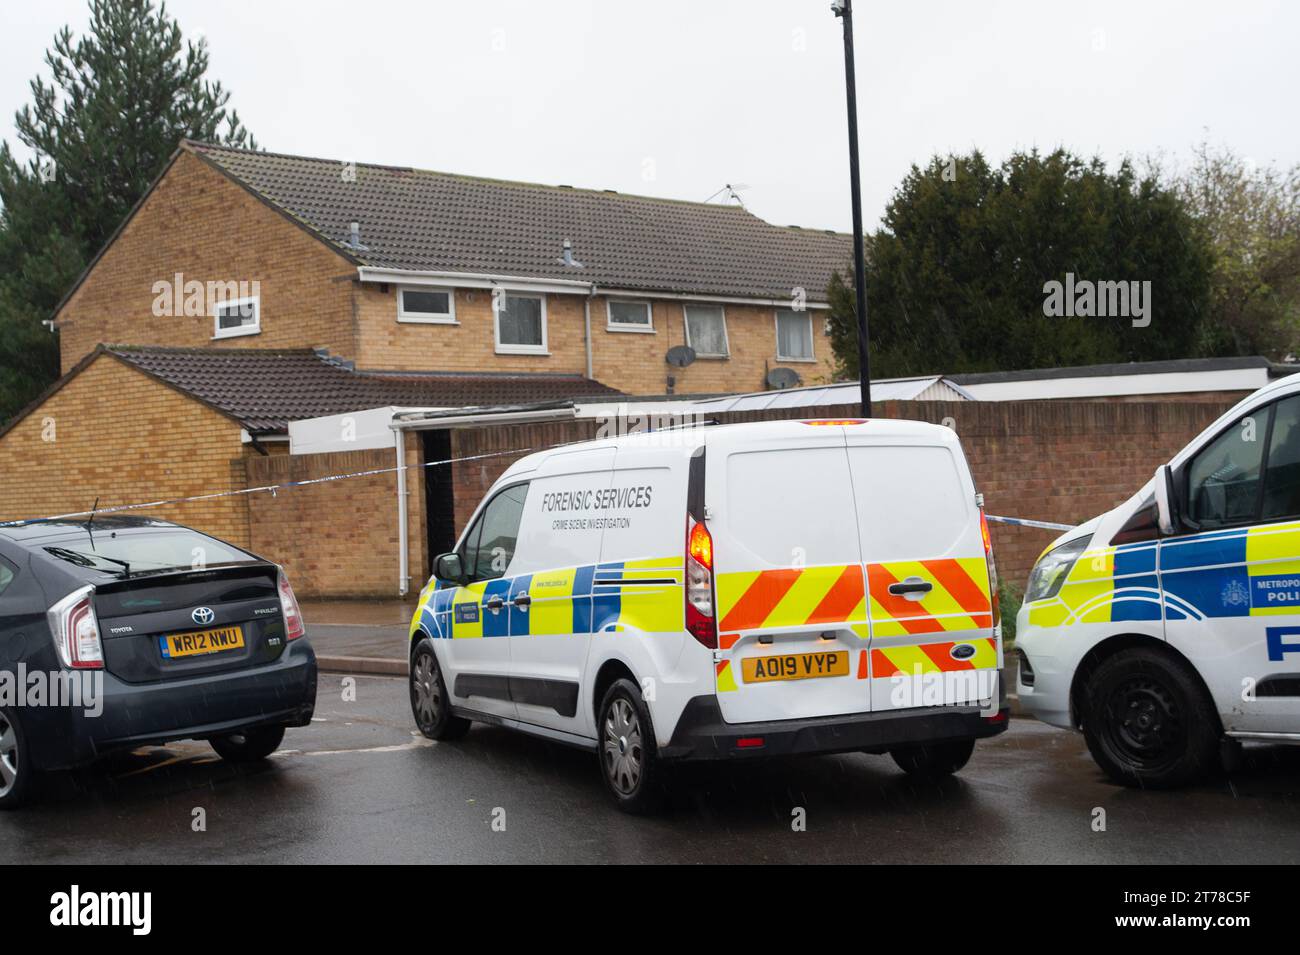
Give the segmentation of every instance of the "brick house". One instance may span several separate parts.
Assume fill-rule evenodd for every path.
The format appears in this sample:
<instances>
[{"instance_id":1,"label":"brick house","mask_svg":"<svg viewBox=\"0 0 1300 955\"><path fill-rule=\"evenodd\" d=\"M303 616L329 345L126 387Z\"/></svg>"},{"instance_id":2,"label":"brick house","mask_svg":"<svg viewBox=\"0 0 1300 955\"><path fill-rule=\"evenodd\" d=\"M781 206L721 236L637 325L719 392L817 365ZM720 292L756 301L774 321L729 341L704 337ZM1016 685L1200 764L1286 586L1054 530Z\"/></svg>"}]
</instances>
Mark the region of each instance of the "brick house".
<instances>
[{"instance_id":1,"label":"brick house","mask_svg":"<svg viewBox=\"0 0 1300 955\"><path fill-rule=\"evenodd\" d=\"M0 430L0 521L203 496L143 512L190 524L286 563L310 596L391 594L391 561L400 537L394 514L396 452L413 467L406 488L410 568L426 571L431 550L455 533L453 491L445 472L423 466L448 455L446 435L408 435L397 445L324 455L288 455L288 423L382 407L457 408L658 395L763 390L771 368L791 368L808 384L831 380L831 356L823 325L828 277L851 255L845 235L770 226L742 209L236 150L186 142L56 309L63 377ZM279 495L245 493L252 487L345 471L388 469L376 476ZM666 364L668 350L689 343L700 357L685 369Z\"/></svg>"},{"instance_id":2,"label":"brick house","mask_svg":"<svg viewBox=\"0 0 1300 955\"><path fill-rule=\"evenodd\" d=\"M55 313L65 373L101 343L219 348L323 348L363 370L559 373L594 379L635 395L761 391L772 367L787 366L809 385L832 379L832 358L822 319L830 275L852 259L848 235L770 225L739 207L647 198L611 192L500 181L410 169L294 157L186 142L64 300ZM700 360L683 370L666 366L665 354L677 345L692 345Z\"/></svg>"}]
</instances>

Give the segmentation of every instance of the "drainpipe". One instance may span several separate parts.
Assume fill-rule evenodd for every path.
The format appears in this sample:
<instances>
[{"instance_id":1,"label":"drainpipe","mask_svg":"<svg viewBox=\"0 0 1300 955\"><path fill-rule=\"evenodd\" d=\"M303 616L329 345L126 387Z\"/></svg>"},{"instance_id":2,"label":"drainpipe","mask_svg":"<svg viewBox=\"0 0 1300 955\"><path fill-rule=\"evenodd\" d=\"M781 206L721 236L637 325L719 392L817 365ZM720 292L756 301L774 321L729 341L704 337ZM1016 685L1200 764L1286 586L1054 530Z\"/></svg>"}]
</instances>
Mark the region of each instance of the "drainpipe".
<instances>
[{"instance_id":1,"label":"drainpipe","mask_svg":"<svg viewBox=\"0 0 1300 955\"><path fill-rule=\"evenodd\" d=\"M594 379L593 368L593 350L591 324L591 303L597 292L597 285L592 282L584 306L585 357L586 361L586 379Z\"/></svg>"},{"instance_id":2,"label":"drainpipe","mask_svg":"<svg viewBox=\"0 0 1300 955\"><path fill-rule=\"evenodd\" d=\"M405 597L409 589L407 502L407 490L405 450L405 430L394 429L396 444L397 490L399 543L399 563L398 580L400 597Z\"/></svg>"}]
</instances>

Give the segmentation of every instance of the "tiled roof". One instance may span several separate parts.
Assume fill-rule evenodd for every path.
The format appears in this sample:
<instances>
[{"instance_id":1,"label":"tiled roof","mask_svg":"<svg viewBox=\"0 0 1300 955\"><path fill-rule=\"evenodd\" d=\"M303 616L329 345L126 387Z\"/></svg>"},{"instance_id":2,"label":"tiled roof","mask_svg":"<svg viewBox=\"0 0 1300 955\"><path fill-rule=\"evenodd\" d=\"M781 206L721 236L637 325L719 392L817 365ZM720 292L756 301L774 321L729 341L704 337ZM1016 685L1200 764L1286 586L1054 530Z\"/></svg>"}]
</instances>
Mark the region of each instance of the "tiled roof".
<instances>
[{"instance_id":1,"label":"tiled roof","mask_svg":"<svg viewBox=\"0 0 1300 955\"><path fill-rule=\"evenodd\" d=\"M101 349L234 418L252 433L284 432L289 421L387 406L456 408L551 401L579 397L613 398L621 394L599 383L576 375L481 373L361 373L323 353L308 349L292 350L175 348L109 345Z\"/></svg>"},{"instance_id":2,"label":"tiled roof","mask_svg":"<svg viewBox=\"0 0 1300 955\"><path fill-rule=\"evenodd\" d=\"M851 237L827 231L773 226L737 206L657 199L605 191L512 182L406 168L355 164L186 142L188 148L364 266L418 271L446 271L591 282L607 288L723 296L787 299L800 286L811 301L822 301L833 270L851 270ZM569 239L580 268L562 263L563 240ZM360 250L349 243L351 222L359 223Z\"/></svg>"}]
</instances>

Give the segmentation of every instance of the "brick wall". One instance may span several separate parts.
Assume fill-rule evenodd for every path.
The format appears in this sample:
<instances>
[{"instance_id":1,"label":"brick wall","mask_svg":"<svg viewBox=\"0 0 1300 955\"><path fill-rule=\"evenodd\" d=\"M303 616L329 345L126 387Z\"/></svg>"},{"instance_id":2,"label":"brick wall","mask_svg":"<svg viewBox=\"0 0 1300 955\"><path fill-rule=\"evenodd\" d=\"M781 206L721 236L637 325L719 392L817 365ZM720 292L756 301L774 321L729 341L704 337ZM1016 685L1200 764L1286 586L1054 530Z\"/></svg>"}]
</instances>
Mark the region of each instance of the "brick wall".
<instances>
[{"instance_id":1,"label":"brick wall","mask_svg":"<svg viewBox=\"0 0 1300 955\"><path fill-rule=\"evenodd\" d=\"M241 442L238 423L162 385L110 356L103 355L0 438L0 521L90 510L97 496L101 508L161 499L179 498L244 487L243 457L250 452ZM209 501L172 505L139 513L189 524L242 546L249 546L247 500L242 495Z\"/></svg>"},{"instance_id":2,"label":"brick wall","mask_svg":"<svg viewBox=\"0 0 1300 955\"><path fill-rule=\"evenodd\" d=\"M391 597L397 594L399 544L397 514L397 477L391 472L248 496L252 550L283 565L300 597ZM395 468L396 455L390 449L294 456L280 455L248 459L247 466L249 486L262 486L370 470ZM422 472L419 467L409 467L407 488L411 590L418 591L428 577ZM418 435L407 435L407 464L420 464Z\"/></svg>"},{"instance_id":3,"label":"brick wall","mask_svg":"<svg viewBox=\"0 0 1300 955\"><path fill-rule=\"evenodd\" d=\"M497 354L491 294L488 290L459 289L454 292L456 325L398 322L397 287L368 284L355 287L354 300L359 340L357 366L372 370L431 370L545 372L585 375L585 295L546 295L548 356ZM815 362L777 362L774 309L734 305L724 307L731 356L727 359L701 359L686 369L672 369L663 360L670 347L685 344L683 305L677 301L652 301L652 332L609 330L606 298L598 295L591 300L593 378L631 395L665 395L667 375L674 375L677 395L763 390L766 372L779 364L796 369L808 385L832 380L833 356L820 314L812 314Z\"/></svg>"},{"instance_id":4,"label":"brick wall","mask_svg":"<svg viewBox=\"0 0 1300 955\"><path fill-rule=\"evenodd\" d=\"M182 153L60 312L59 320L62 369L64 373L100 343L218 347L324 347L349 358L355 355L350 278L356 270L344 259L192 154ZM261 334L214 340L212 315L154 317L155 281L172 282L177 271L187 280L260 282Z\"/></svg>"}]
</instances>

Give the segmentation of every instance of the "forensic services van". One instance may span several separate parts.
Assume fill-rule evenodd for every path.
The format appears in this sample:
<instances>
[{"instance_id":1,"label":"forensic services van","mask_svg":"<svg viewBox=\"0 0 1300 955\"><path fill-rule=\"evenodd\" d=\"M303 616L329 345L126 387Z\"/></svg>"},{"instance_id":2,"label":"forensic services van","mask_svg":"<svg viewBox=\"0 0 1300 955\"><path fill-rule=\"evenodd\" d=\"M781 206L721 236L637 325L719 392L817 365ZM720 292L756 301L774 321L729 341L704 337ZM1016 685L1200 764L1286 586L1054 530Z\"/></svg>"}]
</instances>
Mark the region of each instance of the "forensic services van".
<instances>
[{"instance_id":1,"label":"forensic services van","mask_svg":"<svg viewBox=\"0 0 1300 955\"><path fill-rule=\"evenodd\" d=\"M1188 782L1234 758L1242 740L1300 742L1300 374L1271 383L1234 406L1156 472L1152 480L1124 504L1058 537L1032 570L1017 624L1019 702L1027 711L1050 724L1082 730L1094 759L1116 780L1135 786L1168 787Z\"/></svg>"},{"instance_id":2,"label":"forensic services van","mask_svg":"<svg viewBox=\"0 0 1300 955\"><path fill-rule=\"evenodd\" d=\"M410 626L410 694L418 729L438 741L462 736L473 720L499 724L596 751L609 794L627 811L647 811L664 796L665 765L674 761L853 751L891 753L903 770L944 775L964 766L976 740L1006 729L995 571L979 499L956 435L946 428L915 422L872 419L767 422L664 430L564 446L530 455L509 467L484 498L454 552L440 556Z\"/></svg>"}]
</instances>

